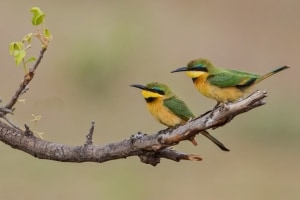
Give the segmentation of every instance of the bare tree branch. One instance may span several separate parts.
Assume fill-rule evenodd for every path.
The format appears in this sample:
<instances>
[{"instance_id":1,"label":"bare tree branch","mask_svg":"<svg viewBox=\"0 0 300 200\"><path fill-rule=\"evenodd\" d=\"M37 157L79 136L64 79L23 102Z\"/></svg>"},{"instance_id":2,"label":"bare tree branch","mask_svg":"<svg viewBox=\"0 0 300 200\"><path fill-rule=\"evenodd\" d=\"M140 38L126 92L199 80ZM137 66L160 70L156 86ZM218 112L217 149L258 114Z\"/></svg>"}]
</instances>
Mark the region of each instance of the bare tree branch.
<instances>
[{"instance_id":1,"label":"bare tree branch","mask_svg":"<svg viewBox=\"0 0 300 200\"><path fill-rule=\"evenodd\" d=\"M236 116L257 107L265 104L264 100L267 92L257 91L245 99L235 103L227 104L216 109L213 113L209 112L188 122L184 125L178 127L172 130L169 129L150 135L138 133L122 141L103 145L93 145L91 138L86 140L85 144L78 146L70 146L47 141L41 139L34 136L27 125L25 132L16 129L0 121L0 140L14 148L18 149L38 158L66 162L96 162L100 163L112 160L134 156L139 156L142 163L150 164L154 166L159 163L161 158L169 159L174 161L187 160L194 160L199 161L202 159L200 156L191 154L189 155L171 149L168 147L176 145L185 140L189 140L197 135L199 131L222 126L229 122ZM88 135L92 136L94 125L93 123Z\"/></svg>"}]
</instances>

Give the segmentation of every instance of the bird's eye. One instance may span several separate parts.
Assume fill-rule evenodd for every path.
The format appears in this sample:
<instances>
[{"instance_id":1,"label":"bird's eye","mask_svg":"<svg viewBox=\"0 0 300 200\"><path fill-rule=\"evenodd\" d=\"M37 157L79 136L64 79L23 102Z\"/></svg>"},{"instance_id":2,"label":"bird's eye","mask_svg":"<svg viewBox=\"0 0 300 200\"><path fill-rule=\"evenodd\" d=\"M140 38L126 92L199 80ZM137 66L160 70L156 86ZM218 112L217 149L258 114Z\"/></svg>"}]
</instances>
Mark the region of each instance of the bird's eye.
<instances>
[{"instance_id":1,"label":"bird's eye","mask_svg":"<svg viewBox=\"0 0 300 200\"><path fill-rule=\"evenodd\" d=\"M163 95L165 94L165 92L159 88L155 87L152 89L152 90L157 93Z\"/></svg>"},{"instance_id":2,"label":"bird's eye","mask_svg":"<svg viewBox=\"0 0 300 200\"><path fill-rule=\"evenodd\" d=\"M161 90L157 90L158 93L162 95L165 95L165 92Z\"/></svg>"},{"instance_id":3,"label":"bird's eye","mask_svg":"<svg viewBox=\"0 0 300 200\"><path fill-rule=\"evenodd\" d=\"M208 71L206 66L202 64L198 64L196 65L195 65L193 69L196 71L200 71L207 72Z\"/></svg>"},{"instance_id":4,"label":"bird's eye","mask_svg":"<svg viewBox=\"0 0 300 200\"><path fill-rule=\"evenodd\" d=\"M204 68L202 64L198 64L194 67L199 68Z\"/></svg>"}]
</instances>

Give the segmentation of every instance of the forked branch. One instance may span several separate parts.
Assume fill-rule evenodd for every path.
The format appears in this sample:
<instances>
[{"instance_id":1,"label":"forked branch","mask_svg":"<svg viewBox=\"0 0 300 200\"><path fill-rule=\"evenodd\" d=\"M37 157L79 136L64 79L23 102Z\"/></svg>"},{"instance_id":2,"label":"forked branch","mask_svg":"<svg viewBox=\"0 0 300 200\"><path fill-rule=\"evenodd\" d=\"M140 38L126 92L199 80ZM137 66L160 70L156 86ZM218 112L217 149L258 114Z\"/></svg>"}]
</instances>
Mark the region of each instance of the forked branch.
<instances>
[{"instance_id":1,"label":"forked branch","mask_svg":"<svg viewBox=\"0 0 300 200\"><path fill-rule=\"evenodd\" d=\"M100 163L112 160L134 156L139 156L142 163L150 164L154 166L158 164L163 157L174 161L187 160L194 160L199 161L203 159L198 155L186 154L170 149L170 147L178 144L182 141L191 139L197 135L199 131L222 126L231 121L235 116L265 104L264 99L267 93L262 91L257 91L244 100L234 103L225 105L214 110L213 113L209 112L204 115L194 119L175 129L171 130L159 131L158 133L149 135L141 133L138 133L128 138L121 141L108 144L98 145L93 145L91 136L94 131L94 123L88 134L87 142L78 146L70 146L47 141L41 139L34 136L27 127L25 132L16 129L0 121L0 140L14 148L18 149L38 158L66 162L96 162Z\"/></svg>"}]
</instances>

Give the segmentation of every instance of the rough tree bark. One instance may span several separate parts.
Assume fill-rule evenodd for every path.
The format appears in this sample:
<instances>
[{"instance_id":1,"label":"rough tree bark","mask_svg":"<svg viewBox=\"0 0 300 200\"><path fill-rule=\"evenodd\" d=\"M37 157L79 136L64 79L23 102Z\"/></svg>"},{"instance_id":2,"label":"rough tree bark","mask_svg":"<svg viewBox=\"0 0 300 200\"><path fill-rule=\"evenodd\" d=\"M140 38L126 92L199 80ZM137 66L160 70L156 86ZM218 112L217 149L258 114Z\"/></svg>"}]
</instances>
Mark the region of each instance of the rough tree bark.
<instances>
[{"instance_id":1,"label":"rough tree bark","mask_svg":"<svg viewBox=\"0 0 300 200\"><path fill-rule=\"evenodd\" d=\"M161 158L169 159L174 161L187 160L194 160L199 161L203 159L198 155L186 154L171 149L170 147L179 144L181 141L188 140L198 134L199 131L222 126L229 122L236 116L257 107L265 104L264 99L266 96L266 92L261 91L257 91L245 99L236 103L226 104L218 108L211 113L211 111L201 116L190 121L183 125L172 130L164 130L152 135L147 135L142 133L138 133L128 138L118 142L102 145L92 145L92 137L94 130L94 124L93 122L84 144L77 146L70 146L47 141L40 139L33 135L28 126L25 125L26 131L19 130L1 121L0 122L0 140L14 148L25 152L37 158L66 162L97 162L99 163L131 156L139 156L142 163L150 164L154 166L159 163Z\"/></svg>"}]
</instances>

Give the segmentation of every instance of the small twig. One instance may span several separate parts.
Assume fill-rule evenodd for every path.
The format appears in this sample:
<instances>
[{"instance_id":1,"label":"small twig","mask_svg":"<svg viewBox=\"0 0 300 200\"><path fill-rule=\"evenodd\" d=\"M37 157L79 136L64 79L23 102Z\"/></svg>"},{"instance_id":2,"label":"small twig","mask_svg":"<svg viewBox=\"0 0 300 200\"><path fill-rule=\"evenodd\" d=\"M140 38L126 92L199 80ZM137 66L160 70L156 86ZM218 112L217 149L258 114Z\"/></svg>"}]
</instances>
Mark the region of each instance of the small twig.
<instances>
[{"instance_id":1,"label":"small twig","mask_svg":"<svg viewBox=\"0 0 300 200\"><path fill-rule=\"evenodd\" d=\"M29 127L30 126L28 126L25 124L24 123L25 128L24 135L27 136L33 136L33 134Z\"/></svg>"},{"instance_id":2,"label":"small twig","mask_svg":"<svg viewBox=\"0 0 300 200\"><path fill-rule=\"evenodd\" d=\"M9 113L12 114L13 114L14 108L13 108L16 103L21 95L23 95L29 89L28 85L33 78L36 70L40 63L47 48L43 48L41 49L39 57L33 66L29 71L29 72L25 74L24 78L19 87L12 98L11 99L5 106L0 108L0 117L7 121L11 126L19 130L21 129L19 128L11 122L4 116Z\"/></svg>"},{"instance_id":3,"label":"small twig","mask_svg":"<svg viewBox=\"0 0 300 200\"><path fill-rule=\"evenodd\" d=\"M13 114L13 110L5 108L6 107L0 107L0 117L1 117L7 114L8 113Z\"/></svg>"},{"instance_id":4,"label":"small twig","mask_svg":"<svg viewBox=\"0 0 300 200\"><path fill-rule=\"evenodd\" d=\"M21 93L20 96L25 94L29 89L28 85L27 84Z\"/></svg>"},{"instance_id":5,"label":"small twig","mask_svg":"<svg viewBox=\"0 0 300 200\"><path fill-rule=\"evenodd\" d=\"M28 85L33 78L36 70L40 63L47 48L42 48L42 49L38 58L33 66L29 71L27 74L25 74L24 78L19 87L12 98L4 107L5 109L12 110L13 106L14 106L21 95L27 90L28 86ZM6 112L5 114L7 114Z\"/></svg>"},{"instance_id":6,"label":"small twig","mask_svg":"<svg viewBox=\"0 0 300 200\"><path fill-rule=\"evenodd\" d=\"M2 115L1 118L2 118L10 125L14 128L18 130L22 130L17 126L15 125L4 115Z\"/></svg>"},{"instance_id":7,"label":"small twig","mask_svg":"<svg viewBox=\"0 0 300 200\"><path fill-rule=\"evenodd\" d=\"M188 154L182 153L170 148L166 148L156 152L153 152L145 151L139 155L140 161L146 164L151 164L149 165L155 166L160 163L161 158L163 158L168 159L173 161L178 162L182 160L199 161L203 160L202 159L199 155Z\"/></svg>"},{"instance_id":8,"label":"small twig","mask_svg":"<svg viewBox=\"0 0 300 200\"><path fill-rule=\"evenodd\" d=\"M88 134L86 136L86 141L84 145L85 146L94 144L93 143L92 139L93 137L94 127L95 123L93 120L91 123L91 127Z\"/></svg>"},{"instance_id":9,"label":"small twig","mask_svg":"<svg viewBox=\"0 0 300 200\"><path fill-rule=\"evenodd\" d=\"M199 161L200 161L203 159L198 155L191 154L187 154L168 148L160 151L159 152L160 156L164 158L165 158L178 162L182 160Z\"/></svg>"},{"instance_id":10,"label":"small twig","mask_svg":"<svg viewBox=\"0 0 300 200\"><path fill-rule=\"evenodd\" d=\"M30 70L31 72L35 72L41 61L43 57L45 52L47 49L48 48L42 48L42 51L41 49L40 54L38 58L33 66Z\"/></svg>"}]
</instances>

